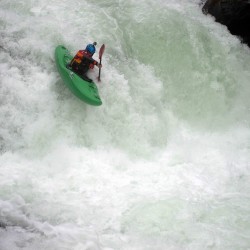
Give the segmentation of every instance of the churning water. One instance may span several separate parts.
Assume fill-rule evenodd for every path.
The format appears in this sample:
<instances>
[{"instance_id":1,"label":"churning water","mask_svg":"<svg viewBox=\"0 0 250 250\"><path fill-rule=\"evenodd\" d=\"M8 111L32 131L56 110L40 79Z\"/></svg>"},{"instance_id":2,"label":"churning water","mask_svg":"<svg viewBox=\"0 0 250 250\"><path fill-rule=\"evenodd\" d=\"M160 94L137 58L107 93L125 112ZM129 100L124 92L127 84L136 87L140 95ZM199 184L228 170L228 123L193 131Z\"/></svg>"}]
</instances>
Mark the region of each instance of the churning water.
<instances>
[{"instance_id":1,"label":"churning water","mask_svg":"<svg viewBox=\"0 0 250 250\"><path fill-rule=\"evenodd\" d=\"M0 0L0 8L0 59L0 121L0 250L64 250L201 250L210 249L245 250L250 249L250 159L250 50L227 31L226 27L214 22L213 18L202 14L198 0L125 0L78 0L74 1L58 0ZM58 44L64 44L73 54L88 43L98 41L98 50L103 42L107 47L103 58L102 81L97 85L104 105L98 107L88 106L70 93L60 78L55 66L54 51ZM98 73L96 69L89 74L95 79Z\"/></svg>"}]
</instances>

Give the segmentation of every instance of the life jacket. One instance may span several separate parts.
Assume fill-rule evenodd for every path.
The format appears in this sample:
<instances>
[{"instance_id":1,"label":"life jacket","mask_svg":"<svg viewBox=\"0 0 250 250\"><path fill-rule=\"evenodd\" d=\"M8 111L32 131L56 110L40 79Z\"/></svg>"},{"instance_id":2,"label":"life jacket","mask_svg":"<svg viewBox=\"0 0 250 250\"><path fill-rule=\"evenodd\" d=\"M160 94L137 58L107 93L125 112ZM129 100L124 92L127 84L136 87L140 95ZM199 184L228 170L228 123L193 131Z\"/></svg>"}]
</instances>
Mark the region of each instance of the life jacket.
<instances>
[{"instance_id":1,"label":"life jacket","mask_svg":"<svg viewBox=\"0 0 250 250\"><path fill-rule=\"evenodd\" d=\"M93 58L92 60L92 56L88 51L84 50L79 50L73 59L72 58L71 64L75 63L80 64L81 64L82 61L86 61L87 60L89 63L89 68L92 69L95 67L93 66L98 64ZM85 57L86 60L84 60Z\"/></svg>"},{"instance_id":2,"label":"life jacket","mask_svg":"<svg viewBox=\"0 0 250 250\"><path fill-rule=\"evenodd\" d=\"M84 56L84 54L85 56L87 52L83 50L79 50L73 59L73 61L79 64L80 64Z\"/></svg>"}]
</instances>

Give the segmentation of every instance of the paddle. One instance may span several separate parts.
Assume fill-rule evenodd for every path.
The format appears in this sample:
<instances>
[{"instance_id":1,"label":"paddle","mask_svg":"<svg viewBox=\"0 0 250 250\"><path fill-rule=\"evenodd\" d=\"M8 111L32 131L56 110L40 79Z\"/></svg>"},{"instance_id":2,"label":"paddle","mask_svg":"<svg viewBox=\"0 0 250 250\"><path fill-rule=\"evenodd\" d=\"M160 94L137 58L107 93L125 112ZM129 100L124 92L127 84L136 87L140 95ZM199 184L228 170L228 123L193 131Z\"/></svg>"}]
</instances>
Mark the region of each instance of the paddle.
<instances>
[{"instance_id":1,"label":"paddle","mask_svg":"<svg viewBox=\"0 0 250 250\"><path fill-rule=\"evenodd\" d=\"M104 52L105 48L105 44L103 44L100 49L99 52L99 57L100 61L99 64L101 64L102 58L102 56ZM101 70L101 66L99 69L98 81L100 81Z\"/></svg>"}]
</instances>

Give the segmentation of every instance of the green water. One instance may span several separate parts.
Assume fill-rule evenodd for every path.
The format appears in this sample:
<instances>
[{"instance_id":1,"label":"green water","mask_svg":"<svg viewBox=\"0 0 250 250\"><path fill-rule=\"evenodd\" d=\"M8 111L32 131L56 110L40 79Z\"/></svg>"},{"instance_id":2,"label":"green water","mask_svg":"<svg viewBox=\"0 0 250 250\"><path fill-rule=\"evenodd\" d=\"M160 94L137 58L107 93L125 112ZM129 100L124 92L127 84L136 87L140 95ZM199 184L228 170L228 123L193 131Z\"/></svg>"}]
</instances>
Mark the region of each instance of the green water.
<instances>
[{"instance_id":1,"label":"green water","mask_svg":"<svg viewBox=\"0 0 250 250\"><path fill-rule=\"evenodd\" d=\"M247 250L250 245L250 199L249 161L250 150L249 109L250 50L227 31L226 27L214 22L212 17L203 15L197 0L159 1L113 1L109 0L95 1L18 1L2 0L0 14L1 39L0 44L0 120L0 249L93 250L129 249L138 250L177 250L190 249L195 250L214 249ZM54 58L54 48L59 44L65 45L73 54L88 43L98 41L97 49L104 43L106 48L103 58L102 79L98 86L103 105L99 107L88 106L76 98L64 85L56 69ZM99 75L97 68L88 75L94 79Z\"/></svg>"}]
</instances>

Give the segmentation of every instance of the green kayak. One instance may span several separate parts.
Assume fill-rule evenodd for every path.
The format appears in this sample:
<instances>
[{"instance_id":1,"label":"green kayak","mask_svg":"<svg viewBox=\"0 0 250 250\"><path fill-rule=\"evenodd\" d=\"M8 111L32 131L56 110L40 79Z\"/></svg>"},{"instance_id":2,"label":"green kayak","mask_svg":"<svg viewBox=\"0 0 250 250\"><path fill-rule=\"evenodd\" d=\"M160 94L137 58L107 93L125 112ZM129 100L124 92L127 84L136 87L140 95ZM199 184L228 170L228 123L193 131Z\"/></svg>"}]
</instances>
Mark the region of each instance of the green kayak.
<instances>
[{"instance_id":1,"label":"green kayak","mask_svg":"<svg viewBox=\"0 0 250 250\"><path fill-rule=\"evenodd\" d=\"M86 103L96 106L101 106L102 102L100 98L96 84L93 82L88 82L84 80L79 76L75 73L66 67L66 66L71 60L73 58L65 47L61 45L60 45L56 47L55 54L55 58L58 71L60 75L67 87L71 90L73 94Z\"/></svg>"}]
</instances>

